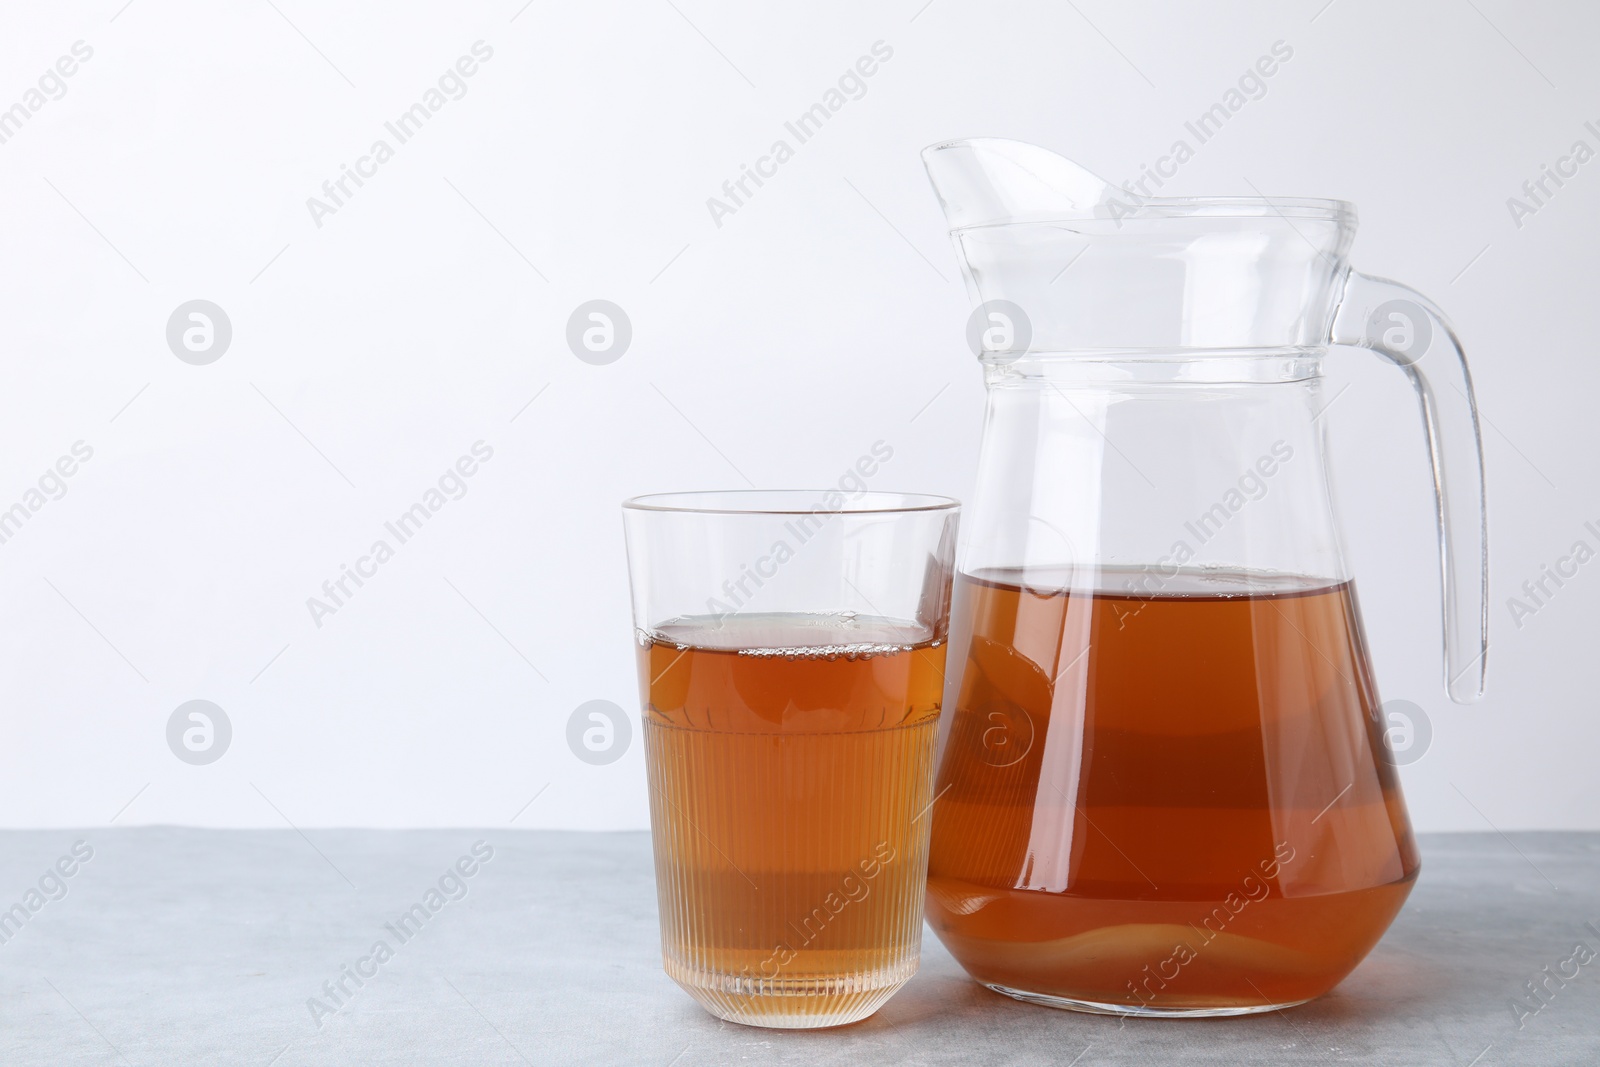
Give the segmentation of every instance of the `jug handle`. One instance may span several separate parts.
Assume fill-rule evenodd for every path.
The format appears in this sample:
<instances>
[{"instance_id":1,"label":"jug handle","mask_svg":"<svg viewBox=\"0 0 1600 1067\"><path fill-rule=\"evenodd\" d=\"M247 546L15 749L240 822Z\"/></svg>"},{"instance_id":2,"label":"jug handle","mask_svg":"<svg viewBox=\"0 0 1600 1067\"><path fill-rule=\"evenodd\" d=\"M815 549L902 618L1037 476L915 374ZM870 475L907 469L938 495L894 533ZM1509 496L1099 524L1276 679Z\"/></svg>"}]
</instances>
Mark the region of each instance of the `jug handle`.
<instances>
[{"instance_id":1,"label":"jug handle","mask_svg":"<svg viewBox=\"0 0 1600 1067\"><path fill-rule=\"evenodd\" d=\"M1434 485L1441 568L1445 689L1453 701L1464 705L1484 696L1488 642L1488 575L1486 498L1479 419L1471 377L1459 339L1442 312L1423 295L1399 283L1350 271L1333 321L1330 341L1335 344L1365 348L1382 356L1405 372L1418 396L1429 448Z\"/></svg>"}]
</instances>

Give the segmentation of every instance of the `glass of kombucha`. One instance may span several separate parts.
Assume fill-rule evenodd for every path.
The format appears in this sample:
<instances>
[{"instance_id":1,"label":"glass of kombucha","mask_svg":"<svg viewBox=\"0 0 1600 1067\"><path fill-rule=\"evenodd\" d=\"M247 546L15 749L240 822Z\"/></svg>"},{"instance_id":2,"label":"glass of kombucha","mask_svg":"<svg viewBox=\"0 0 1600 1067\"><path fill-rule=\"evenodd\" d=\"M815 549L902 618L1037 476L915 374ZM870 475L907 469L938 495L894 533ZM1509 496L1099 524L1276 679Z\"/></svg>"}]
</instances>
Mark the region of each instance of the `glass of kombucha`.
<instances>
[{"instance_id":1,"label":"glass of kombucha","mask_svg":"<svg viewBox=\"0 0 1600 1067\"><path fill-rule=\"evenodd\" d=\"M869 1016L915 973L919 960L935 751L943 687L958 503L945 497L841 490L683 493L638 497L624 504L665 970L699 1003L718 1018L765 1027L812 1028L852 1023Z\"/></svg>"}]
</instances>

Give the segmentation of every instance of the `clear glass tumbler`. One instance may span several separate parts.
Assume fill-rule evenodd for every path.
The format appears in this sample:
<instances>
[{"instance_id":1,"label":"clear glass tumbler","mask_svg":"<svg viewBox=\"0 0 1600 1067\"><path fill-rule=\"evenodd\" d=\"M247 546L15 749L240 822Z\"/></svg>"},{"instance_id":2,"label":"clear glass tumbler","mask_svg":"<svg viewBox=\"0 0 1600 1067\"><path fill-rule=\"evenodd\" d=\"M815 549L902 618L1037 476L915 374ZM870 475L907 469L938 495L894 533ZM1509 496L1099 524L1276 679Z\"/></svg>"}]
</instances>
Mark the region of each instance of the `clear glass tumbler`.
<instances>
[{"instance_id":1,"label":"clear glass tumbler","mask_svg":"<svg viewBox=\"0 0 1600 1067\"><path fill-rule=\"evenodd\" d=\"M649 495L624 503L648 772L664 963L668 975L718 1018L766 1027L809 1028L848 1024L870 1015L914 974L919 961L934 755L943 687L952 565L959 505L948 498L877 492L754 491Z\"/></svg>"}]
</instances>

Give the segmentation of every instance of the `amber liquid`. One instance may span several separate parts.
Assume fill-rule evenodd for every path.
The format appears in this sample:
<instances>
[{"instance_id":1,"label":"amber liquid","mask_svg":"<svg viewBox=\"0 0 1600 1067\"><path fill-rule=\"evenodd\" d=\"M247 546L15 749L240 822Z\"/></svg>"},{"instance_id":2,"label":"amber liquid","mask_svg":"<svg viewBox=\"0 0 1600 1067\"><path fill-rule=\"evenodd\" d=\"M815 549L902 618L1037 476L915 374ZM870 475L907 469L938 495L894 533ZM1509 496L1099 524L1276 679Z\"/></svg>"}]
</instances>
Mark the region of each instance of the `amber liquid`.
<instances>
[{"instance_id":1,"label":"amber liquid","mask_svg":"<svg viewBox=\"0 0 1600 1067\"><path fill-rule=\"evenodd\" d=\"M924 631L892 622L837 615L767 615L672 623L641 639L640 668L664 961L668 974L715 1015L736 1021L777 1027L812 1027L853 1022L875 1011L917 969L934 757L946 646Z\"/></svg>"},{"instance_id":2,"label":"amber liquid","mask_svg":"<svg viewBox=\"0 0 1600 1067\"><path fill-rule=\"evenodd\" d=\"M1302 1002L1330 990L1366 955L1398 913L1420 867L1393 768L1385 759L1370 670L1350 584L1280 576L1202 573L1156 576L1102 573L1094 589L1064 589L1071 576L987 572L958 578L952 629L965 665L941 758L930 855L926 918L973 977L1005 993L1064 1006L1121 1012L1228 1014Z\"/></svg>"}]
</instances>

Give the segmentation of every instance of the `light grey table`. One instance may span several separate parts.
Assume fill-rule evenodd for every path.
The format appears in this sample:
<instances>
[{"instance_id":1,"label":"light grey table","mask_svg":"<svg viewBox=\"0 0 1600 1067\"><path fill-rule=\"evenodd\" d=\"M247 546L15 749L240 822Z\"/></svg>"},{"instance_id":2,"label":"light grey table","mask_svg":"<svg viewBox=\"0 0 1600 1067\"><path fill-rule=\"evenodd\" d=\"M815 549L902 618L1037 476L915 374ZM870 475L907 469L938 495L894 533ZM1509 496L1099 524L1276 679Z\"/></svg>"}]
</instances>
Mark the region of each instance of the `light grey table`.
<instances>
[{"instance_id":1,"label":"light grey table","mask_svg":"<svg viewBox=\"0 0 1600 1067\"><path fill-rule=\"evenodd\" d=\"M661 973L648 835L501 831L214 831L153 829L0 833L0 905L36 903L39 909L0 927L0 1065L32 1065L579 1064L1037 1064L1415 1065L1600 1064L1600 957L1552 991L1539 1013L1518 1018L1509 1005L1545 966L1557 968L1581 940L1600 953L1600 882L1600 833L1424 836L1424 871L1404 912L1372 956L1332 994L1301 1009L1251 1018L1178 1022L1089 1016L1022 1005L973 985L930 933L919 975L874 1017L853 1027L807 1033L748 1029L708 1017ZM446 880L437 911L390 930L464 856L472 877ZM379 939L394 947L392 959L369 955ZM480 839L494 852L486 863L471 860ZM359 988L345 967L368 971Z\"/></svg>"}]
</instances>

